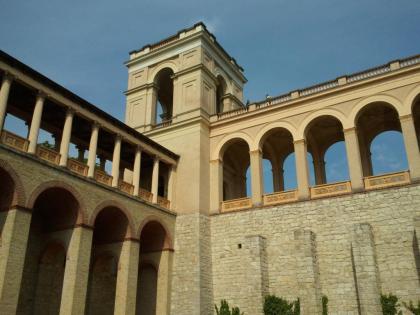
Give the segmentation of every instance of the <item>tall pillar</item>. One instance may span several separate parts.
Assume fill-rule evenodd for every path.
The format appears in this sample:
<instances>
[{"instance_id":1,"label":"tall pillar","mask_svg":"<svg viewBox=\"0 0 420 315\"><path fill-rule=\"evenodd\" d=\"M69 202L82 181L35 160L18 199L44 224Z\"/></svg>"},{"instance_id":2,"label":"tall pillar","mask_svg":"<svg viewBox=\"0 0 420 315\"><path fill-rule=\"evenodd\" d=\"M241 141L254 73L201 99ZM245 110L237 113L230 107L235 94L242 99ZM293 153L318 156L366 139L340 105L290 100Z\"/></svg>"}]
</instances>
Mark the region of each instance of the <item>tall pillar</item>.
<instances>
[{"instance_id":1,"label":"tall pillar","mask_svg":"<svg viewBox=\"0 0 420 315\"><path fill-rule=\"evenodd\" d=\"M176 169L174 165L170 165L169 167L168 182L168 191L167 198L171 203L171 208L173 208L174 200L174 189L176 173Z\"/></svg>"},{"instance_id":2,"label":"tall pillar","mask_svg":"<svg viewBox=\"0 0 420 315\"><path fill-rule=\"evenodd\" d=\"M138 145L136 148L134 164L133 168L133 172L132 183L134 187L134 189L133 194L138 197L140 185L140 180L141 160L141 149Z\"/></svg>"},{"instance_id":3,"label":"tall pillar","mask_svg":"<svg viewBox=\"0 0 420 315\"><path fill-rule=\"evenodd\" d=\"M159 158L156 156L154 159L153 169L152 180L151 191L153 195L152 203L157 203L158 192L158 188L159 170Z\"/></svg>"},{"instance_id":4,"label":"tall pillar","mask_svg":"<svg viewBox=\"0 0 420 315\"><path fill-rule=\"evenodd\" d=\"M28 139L29 140L28 153L30 153L34 154L36 151L37 144L38 140L39 132L42 116L43 107L45 99L45 95L42 93L38 93L32 118Z\"/></svg>"},{"instance_id":5,"label":"tall pillar","mask_svg":"<svg viewBox=\"0 0 420 315\"><path fill-rule=\"evenodd\" d=\"M360 312L360 315L378 315L382 314L380 299L380 293L381 293L377 263L376 261L375 246L372 228L369 224L365 223L355 224L354 223L352 237L352 258L353 268L358 304Z\"/></svg>"},{"instance_id":6,"label":"tall pillar","mask_svg":"<svg viewBox=\"0 0 420 315\"><path fill-rule=\"evenodd\" d=\"M317 152L313 152L312 156L313 160L315 180L315 184L317 185L321 185L326 183L326 182L325 161L323 156L321 153Z\"/></svg>"},{"instance_id":7,"label":"tall pillar","mask_svg":"<svg viewBox=\"0 0 420 315\"><path fill-rule=\"evenodd\" d=\"M72 123L74 114L74 110L70 109L68 109L66 114L64 126L61 140L60 151L60 161L59 165L62 166L67 166L68 155L72 129Z\"/></svg>"},{"instance_id":8,"label":"tall pillar","mask_svg":"<svg viewBox=\"0 0 420 315\"><path fill-rule=\"evenodd\" d=\"M146 127L147 125L149 130L150 129L152 125L156 124L156 109L158 88L156 87L151 87L147 92L147 97L146 118Z\"/></svg>"},{"instance_id":9,"label":"tall pillar","mask_svg":"<svg viewBox=\"0 0 420 315\"><path fill-rule=\"evenodd\" d=\"M350 179L353 192L363 191L364 187L363 174L358 139L357 134L355 126L354 128L344 129L344 135L346 150L348 165Z\"/></svg>"},{"instance_id":10,"label":"tall pillar","mask_svg":"<svg viewBox=\"0 0 420 315\"><path fill-rule=\"evenodd\" d=\"M251 185L252 199L253 205L261 205L262 201L263 190L262 171L262 153L259 149L254 151L250 151L251 176Z\"/></svg>"},{"instance_id":11,"label":"tall pillar","mask_svg":"<svg viewBox=\"0 0 420 315\"><path fill-rule=\"evenodd\" d=\"M276 192L282 191L284 190L284 186L283 169L284 168L280 167L280 161L277 159L273 159L275 160L271 161L272 165L272 171L273 187L273 191Z\"/></svg>"},{"instance_id":12,"label":"tall pillar","mask_svg":"<svg viewBox=\"0 0 420 315\"><path fill-rule=\"evenodd\" d=\"M93 230L84 226L74 227L68 247L63 283L60 311L60 315L75 315L84 314L85 308L88 282L90 261Z\"/></svg>"},{"instance_id":13,"label":"tall pillar","mask_svg":"<svg viewBox=\"0 0 420 315\"><path fill-rule=\"evenodd\" d=\"M121 144L121 137L120 135L116 135L115 139L113 155L112 166L112 187L118 187L119 178L120 172L120 164Z\"/></svg>"},{"instance_id":14,"label":"tall pillar","mask_svg":"<svg viewBox=\"0 0 420 315\"><path fill-rule=\"evenodd\" d=\"M0 248L0 314L16 314L24 264L31 219L31 213L25 209L16 206L7 212L1 213L6 216L1 235L2 241Z\"/></svg>"},{"instance_id":15,"label":"tall pillar","mask_svg":"<svg viewBox=\"0 0 420 315\"><path fill-rule=\"evenodd\" d=\"M139 241L129 240L125 240L122 245L119 261L116 288L116 292L114 314L135 315L136 311L137 284L139 260L139 250L140 252Z\"/></svg>"},{"instance_id":16,"label":"tall pillar","mask_svg":"<svg viewBox=\"0 0 420 315\"><path fill-rule=\"evenodd\" d=\"M91 136L89 146L88 163L87 161L88 169L88 177L93 178L96 164L96 156L98 139L99 129L99 124L95 122L94 122L92 126Z\"/></svg>"},{"instance_id":17,"label":"tall pillar","mask_svg":"<svg viewBox=\"0 0 420 315\"><path fill-rule=\"evenodd\" d=\"M303 200L309 199L310 195L309 186L309 176L307 158L307 148L305 140L301 138L301 140L294 141L294 149L295 155L296 171L298 190L298 199Z\"/></svg>"},{"instance_id":18,"label":"tall pillar","mask_svg":"<svg viewBox=\"0 0 420 315\"><path fill-rule=\"evenodd\" d=\"M372 176L373 174L370 149L368 145L368 142L365 134L361 133L356 128L358 138L360 153L362 168L362 172L363 176Z\"/></svg>"},{"instance_id":19,"label":"tall pillar","mask_svg":"<svg viewBox=\"0 0 420 315\"><path fill-rule=\"evenodd\" d=\"M218 213L220 209L221 203L223 200L223 161L220 159L210 160L210 213Z\"/></svg>"},{"instance_id":20,"label":"tall pillar","mask_svg":"<svg viewBox=\"0 0 420 315\"><path fill-rule=\"evenodd\" d=\"M295 248L296 252L295 254L297 265L297 279L299 291L299 297L301 300L301 308L302 314L308 314L321 315L321 288L319 276L319 267L317 257L315 233L311 231L302 229L299 229L294 232Z\"/></svg>"},{"instance_id":21,"label":"tall pillar","mask_svg":"<svg viewBox=\"0 0 420 315\"><path fill-rule=\"evenodd\" d=\"M0 90L0 133L3 128L7 110L7 105L10 89L12 82L12 78L9 74L5 74L3 78Z\"/></svg>"},{"instance_id":22,"label":"tall pillar","mask_svg":"<svg viewBox=\"0 0 420 315\"><path fill-rule=\"evenodd\" d=\"M415 127L412 115L410 113L409 115L401 116L400 121L405 147L409 168L410 172L410 176L412 180L419 181L420 179L420 154L419 149Z\"/></svg>"}]
</instances>

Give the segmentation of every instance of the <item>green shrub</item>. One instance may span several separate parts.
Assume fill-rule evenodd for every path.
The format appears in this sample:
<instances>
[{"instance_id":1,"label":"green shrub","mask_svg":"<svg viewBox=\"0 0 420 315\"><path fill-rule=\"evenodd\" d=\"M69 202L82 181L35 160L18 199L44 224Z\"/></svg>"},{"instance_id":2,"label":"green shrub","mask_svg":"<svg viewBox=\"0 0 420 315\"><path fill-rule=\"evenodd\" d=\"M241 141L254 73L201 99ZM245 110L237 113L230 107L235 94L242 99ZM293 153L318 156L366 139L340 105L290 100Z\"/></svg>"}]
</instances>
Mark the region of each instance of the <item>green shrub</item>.
<instances>
[{"instance_id":1,"label":"green shrub","mask_svg":"<svg viewBox=\"0 0 420 315\"><path fill-rule=\"evenodd\" d=\"M398 307L400 306L398 302L398 297L396 296L391 294L387 295L382 294L381 297L381 302L383 315L402 315L402 311L398 311Z\"/></svg>"},{"instance_id":2,"label":"green shrub","mask_svg":"<svg viewBox=\"0 0 420 315\"><path fill-rule=\"evenodd\" d=\"M322 315L328 315L328 297L325 295L323 295L322 298Z\"/></svg>"},{"instance_id":3,"label":"green shrub","mask_svg":"<svg viewBox=\"0 0 420 315\"><path fill-rule=\"evenodd\" d=\"M417 303L417 307L415 307L412 301L408 302L410 303L408 304L404 302L403 301L403 305L415 315L420 315L420 299Z\"/></svg>"},{"instance_id":4,"label":"green shrub","mask_svg":"<svg viewBox=\"0 0 420 315\"><path fill-rule=\"evenodd\" d=\"M264 308L264 314L267 315L299 315L300 313L300 302L298 298L296 301L290 302L282 298L280 298L274 295L269 295L265 297Z\"/></svg>"},{"instance_id":5,"label":"green shrub","mask_svg":"<svg viewBox=\"0 0 420 315\"><path fill-rule=\"evenodd\" d=\"M232 307L231 311L228 304L229 303L225 300L221 300L220 310L215 304L216 314L219 315L243 315L243 313L241 313L239 308L237 307Z\"/></svg>"}]
</instances>

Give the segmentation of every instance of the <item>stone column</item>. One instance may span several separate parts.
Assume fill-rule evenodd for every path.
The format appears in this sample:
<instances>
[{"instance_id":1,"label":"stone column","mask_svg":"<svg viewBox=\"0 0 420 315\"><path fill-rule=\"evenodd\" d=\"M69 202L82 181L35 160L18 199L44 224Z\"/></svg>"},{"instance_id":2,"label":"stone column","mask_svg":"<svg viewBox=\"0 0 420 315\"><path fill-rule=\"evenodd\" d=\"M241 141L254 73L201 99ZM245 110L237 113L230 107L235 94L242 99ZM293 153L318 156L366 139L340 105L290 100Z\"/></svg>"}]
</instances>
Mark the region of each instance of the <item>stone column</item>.
<instances>
[{"instance_id":1,"label":"stone column","mask_svg":"<svg viewBox=\"0 0 420 315\"><path fill-rule=\"evenodd\" d=\"M315 178L315 184L317 185L321 185L326 183L325 161L322 154L317 152L318 153L313 153L312 157L313 157L314 172Z\"/></svg>"},{"instance_id":2,"label":"stone column","mask_svg":"<svg viewBox=\"0 0 420 315\"><path fill-rule=\"evenodd\" d=\"M105 158L101 156L99 157L100 163L100 170L104 172L105 172L106 158Z\"/></svg>"},{"instance_id":3,"label":"stone column","mask_svg":"<svg viewBox=\"0 0 420 315\"><path fill-rule=\"evenodd\" d=\"M120 170L120 164L121 144L121 137L120 135L116 135L115 139L113 155L112 166L112 187L118 187Z\"/></svg>"},{"instance_id":4,"label":"stone column","mask_svg":"<svg viewBox=\"0 0 420 315\"><path fill-rule=\"evenodd\" d=\"M3 128L7 110L7 106L10 89L12 82L12 77L8 74L6 73L3 78L0 90L0 133Z\"/></svg>"},{"instance_id":5,"label":"stone column","mask_svg":"<svg viewBox=\"0 0 420 315\"><path fill-rule=\"evenodd\" d=\"M350 179L353 192L363 191L364 187L363 174L358 139L357 134L355 127L353 128L345 129L344 132L345 143L349 172Z\"/></svg>"},{"instance_id":6,"label":"stone column","mask_svg":"<svg viewBox=\"0 0 420 315\"><path fill-rule=\"evenodd\" d=\"M156 124L156 120L157 96L158 88L156 87L151 87L147 92L147 96L146 117L146 125L148 130L150 130L151 126L155 124Z\"/></svg>"},{"instance_id":7,"label":"stone column","mask_svg":"<svg viewBox=\"0 0 420 315\"><path fill-rule=\"evenodd\" d=\"M154 159L153 169L152 178L151 193L152 191L153 197L152 202L157 204L158 190L159 170L159 158L156 156Z\"/></svg>"},{"instance_id":8,"label":"stone column","mask_svg":"<svg viewBox=\"0 0 420 315\"><path fill-rule=\"evenodd\" d=\"M246 310L246 314L262 315L263 313L264 297L269 294L268 271L268 266L266 248L266 242L265 238L259 235L253 236L246 236L244 246L246 269L246 274L245 272L247 293L245 297L247 301Z\"/></svg>"},{"instance_id":9,"label":"stone column","mask_svg":"<svg viewBox=\"0 0 420 315\"><path fill-rule=\"evenodd\" d=\"M83 163L84 161L84 157L86 149L79 145L75 147L78 151L78 155L77 160Z\"/></svg>"},{"instance_id":10,"label":"stone column","mask_svg":"<svg viewBox=\"0 0 420 315\"><path fill-rule=\"evenodd\" d=\"M359 144L360 154L362 166L362 172L363 176L371 176L373 173L370 149L367 142L366 135L362 133L357 132L358 140Z\"/></svg>"},{"instance_id":11,"label":"stone column","mask_svg":"<svg viewBox=\"0 0 420 315\"><path fill-rule=\"evenodd\" d=\"M80 226L74 228L72 234L68 247L63 283L60 311L60 315L75 315L84 314L85 308L88 282L91 251L93 231L91 228Z\"/></svg>"},{"instance_id":12,"label":"stone column","mask_svg":"<svg viewBox=\"0 0 420 315\"><path fill-rule=\"evenodd\" d=\"M89 146L88 162L87 163L89 169L88 170L88 177L93 178L94 176L95 169L96 163L96 156L98 139L99 129L99 124L95 122L94 122L92 126L91 136Z\"/></svg>"},{"instance_id":13,"label":"stone column","mask_svg":"<svg viewBox=\"0 0 420 315\"><path fill-rule=\"evenodd\" d=\"M210 213L218 213L220 209L223 198L223 161L220 159L210 160Z\"/></svg>"},{"instance_id":14,"label":"stone column","mask_svg":"<svg viewBox=\"0 0 420 315\"><path fill-rule=\"evenodd\" d=\"M380 295L381 291L379 281L379 277L377 267L374 241L372 227L366 223L354 224L352 234L352 259L358 304L361 315L378 315L382 314L380 299Z\"/></svg>"},{"instance_id":15,"label":"stone column","mask_svg":"<svg viewBox=\"0 0 420 315\"><path fill-rule=\"evenodd\" d=\"M171 208L173 208L174 198L175 179L176 175L176 170L174 165L170 165L169 167L168 182L168 191L167 198L171 203Z\"/></svg>"},{"instance_id":16,"label":"stone column","mask_svg":"<svg viewBox=\"0 0 420 315\"><path fill-rule=\"evenodd\" d=\"M320 315L322 310L321 301L321 288L319 276L319 268L317 258L315 234L311 231L302 229L299 229L294 232L295 248L296 254L295 254L297 265L297 279L299 291L299 297L301 300L301 308L302 314Z\"/></svg>"},{"instance_id":17,"label":"stone column","mask_svg":"<svg viewBox=\"0 0 420 315\"><path fill-rule=\"evenodd\" d=\"M72 123L74 114L74 110L70 109L68 109L66 114L63 132L62 135L60 149L60 161L59 165L62 166L67 166L68 155L69 149L70 139L71 141Z\"/></svg>"},{"instance_id":18,"label":"stone column","mask_svg":"<svg viewBox=\"0 0 420 315\"><path fill-rule=\"evenodd\" d=\"M250 151L250 155L251 177L251 183L252 201L253 205L261 205L262 201L263 190L262 171L262 154L260 149L254 151Z\"/></svg>"},{"instance_id":19,"label":"stone column","mask_svg":"<svg viewBox=\"0 0 420 315\"><path fill-rule=\"evenodd\" d=\"M36 152L40 126L42 117L43 107L45 99L45 95L42 93L38 93L37 97L36 98L35 108L34 109L28 137L29 143L28 149L28 153L35 154Z\"/></svg>"},{"instance_id":20,"label":"stone column","mask_svg":"<svg viewBox=\"0 0 420 315\"><path fill-rule=\"evenodd\" d=\"M171 281L171 267L173 263L173 250L163 250L160 254L160 259L158 268L157 291L157 296L156 315L165 315L169 314L170 308Z\"/></svg>"},{"instance_id":21,"label":"stone column","mask_svg":"<svg viewBox=\"0 0 420 315\"><path fill-rule=\"evenodd\" d=\"M410 113L409 115L401 116L400 118L400 122L405 145L406 153L410 172L410 176L412 180L419 181L420 179L420 154L419 149L415 127L412 115Z\"/></svg>"},{"instance_id":22,"label":"stone column","mask_svg":"<svg viewBox=\"0 0 420 315\"><path fill-rule=\"evenodd\" d=\"M26 209L15 206L7 212L0 213L6 216L1 236L2 240L2 246L0 246L0 314L16 314L24 264L31 219L31 213Z\"/></svg>"},{"instance_id":23,"label":"stone column","mask_svg":"<svg viewBox=\"0 0 420 315\"><path fill-rule=\"evenodd\" d=\"M272 167L273 190L274 192L278 192L284 190L284 185L283 170L281 166L280 168L280 162L277 160L279 159L273 159L273 161L271 161Z\"/></svg>"},{"instance_id":24,"label":"stone column","mask_svg":"<svg viewBox=\"0 0 420 315\"><path fill-rule=\"evenodd\" d=\"M134 185L134 189L133 194L134 196L138 196L139 192L140 185L140 181L141 161L141 149L138 145L136 148L135 157L134 163L133 170L132 184Z\"/></svg>"},{"instance_id":25,"label":"stone column","mask_svg":"<svg viewBox=\"0 0 420 315\"><path fill-rule=\"evenodd\" d=\"M294 141L295 161L296 165L298 192L298 198L301 200L305 200L310 198L309 183L309 177L307 157L307 148L305 140L301 138L301 140Z\"/></svg>"},{"instance_id":26,"label":"stone column","mask_svg":"<svg viewBox=\"0 0 420 315\"><path fill-rule=\"evenodd\" d=\"M137 283L139 260L139 250L140 252L139 242L134 240L125 240L122 245L119 261L116 288L116 292L114 314L135 315L136 311Z\"/></svg>"}]
</instances>

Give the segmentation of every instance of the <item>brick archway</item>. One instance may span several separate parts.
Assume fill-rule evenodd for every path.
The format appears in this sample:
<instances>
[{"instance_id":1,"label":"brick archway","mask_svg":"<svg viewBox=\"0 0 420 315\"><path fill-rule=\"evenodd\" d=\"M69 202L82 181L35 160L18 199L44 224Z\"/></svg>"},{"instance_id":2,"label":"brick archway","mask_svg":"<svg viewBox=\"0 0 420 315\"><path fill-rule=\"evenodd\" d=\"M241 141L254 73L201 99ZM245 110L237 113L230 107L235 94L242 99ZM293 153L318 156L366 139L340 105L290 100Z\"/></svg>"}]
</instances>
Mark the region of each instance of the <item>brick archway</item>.
<instances>
[{"instance_id":1,"label":"brick archway","mask_svg":"<svg viewBox=\"0 0 420 315\"><path fill-rule=\"evenodd\" d=\"M71 186L66 183L61 181L54 180L52 181L44 182L34 189L29 198L26 207L32 210L38 197L45 191L50 188L60 188L68 192L75 198L78 203L79 207L78 212L78 216L76 224L87 224L88 218L85 205L82 197L80 193L75 189Z\"/></svg>"},{"instance_id":2,"label":"brick archway","mask_svg":"<svg viewBox=\"0 0 420 315\"><path fill-rule=\"evenodd\" d=\"M25 207L26 201L26 196L24 187L20 178L16 171L11 167L9 163L3 160L0 160L0 169L1 169L9 175L13 181L15 186L12 203L12 206L16 206Z\"/></svg>"},{"instance_id":3,"label":"brick archway","mask_svg":"<svg viewBox=\"0 0 420 315\"><path fill-rule=\"evenodd\" d=\"M170 233L168 228L164 222L158 217L154 215L149 215L151 216L146 217L141 223L137 233L136 235L140 240L141 238L141 234L143 230L143 229L148 223L153 222L157 222L162 227L165 232L166 235L167 247L169 247L164 249L168 249L173 250L173 239L171 233Z\"/></svg>"}]
</instances>

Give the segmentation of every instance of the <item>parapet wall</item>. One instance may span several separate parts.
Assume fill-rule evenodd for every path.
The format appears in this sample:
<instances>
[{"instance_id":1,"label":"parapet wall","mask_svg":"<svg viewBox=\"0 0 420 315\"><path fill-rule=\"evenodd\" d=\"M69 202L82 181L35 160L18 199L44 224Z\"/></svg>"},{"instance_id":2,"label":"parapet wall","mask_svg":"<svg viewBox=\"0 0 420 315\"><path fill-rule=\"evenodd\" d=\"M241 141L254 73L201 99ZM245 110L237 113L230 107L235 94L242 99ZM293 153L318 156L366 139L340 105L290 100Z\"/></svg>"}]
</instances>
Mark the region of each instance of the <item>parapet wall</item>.
<instances>
[{"instance_id":1,"label":"parapet wall","mask_svg":"<svg viewBox=\"0 0 420 315\"><path fill-rule=\"evenodd\" d=\"M417 301L420 295L420 251L418 237L420 230L420 184L332 198L216 215L211 217L211 232L214 302L219 303L221 299L226 299L231 303L240 307L245 314L262 315L262 297L268 293L284 297L290 300L300 297L302 314L321 314L321 296L326 295L329 300L329 314L381 314L380 293L393 293L406 301L413 300Z\"/></svg>"}]
</instances>

